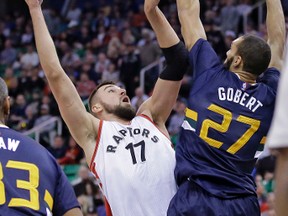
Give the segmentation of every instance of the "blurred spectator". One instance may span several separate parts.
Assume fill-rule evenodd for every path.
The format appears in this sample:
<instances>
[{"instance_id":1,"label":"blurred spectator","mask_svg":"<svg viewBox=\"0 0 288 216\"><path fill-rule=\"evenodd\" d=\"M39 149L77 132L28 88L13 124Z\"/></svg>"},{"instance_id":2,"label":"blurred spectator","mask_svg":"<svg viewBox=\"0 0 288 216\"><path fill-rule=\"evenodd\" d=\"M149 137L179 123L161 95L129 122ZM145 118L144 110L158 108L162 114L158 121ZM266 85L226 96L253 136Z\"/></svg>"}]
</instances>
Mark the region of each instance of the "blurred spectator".
<instances>
[{"instance_id":1,"label":"blurred spectator","mask_svg":"<svg viewBox=\"0 0 288 216\"><path fill-rule=\"evenodd\" d=\"M82 65L80 70L82 74L83 73L86 73L88 75L89 79L95 82L96 85L99 81L99 78L97 73L94 70L93 64L89 62L91 61L88 60L86 61L84 61Z\"/></svg>"},{"instance_id":2,"label":"blurred spectator","mask_svg":"<svg viewBox=\"0 0 288 216\"><path fill-rule=\"evenodd\" d=\"M180 130L182 124L185 118L186 101L184 100L185 99L179 98L176 103L175 106L175 113L171 115L171 116L168 127L168 131L170 135L172 143L175 145L177 144L178 134Z\"/></svg>"},{"instance_id":3,"label":"blurred spectator","mask_svg":"<svg viewBox=\"0 0 288 216\"><path fill-rule=\"evenodd\" d=\"M12 65L15 60L16 60L17 56L17 52L15 48L13 47L12 42L10 39L7 39L4 44L4 48L1 52L0 55L0 64L5 65Z\"/></svg>"},{"instance_id":4,"label":"blurred spectator","mask_svg":"<svg viewBox=\"0 0 288 216\"><path fill-rule=\"evenodd\" d=\"M92 35L89 28L86 26L82 26L80 30L80 34L78 40L79 43L84 46L92 40Z\"/></svg>"},{"instance_id":5,"label":"blurred spectator","mask_svg":"<svg viewBox=\"0 0 288 216\"><path fill-rule=\"evenodd\" d=\"M64 45L63 50L64 54L61 60L61 63L64 68L76 68L81 64L79 56L75 53L74 53L72 48L68 46L68 44L64 42L61 42L62 45Z\"/></svg>"},{"instance_id":6,"label":"blurred spectator","mask_svg":"<svg viewBox=\"0 0 288 216\"><path fill-rule=\"evenodd\" d=\"M15 76L13 69L10 67L6 67L5 71L4 72L4 76L3 78L6 83L6 84L8 88L8 90L11 86L11 81L12 81L14 76Z\"/></svg>"},{"instance_id":7,"label":"blurred spectator","mask_svg":"<svg viewBox=\"0 0 288 216\"><path fill-rule=\"evenodd\" d=\"M162 52L159 46L156 41L153 40L154 36L154 32L151 32L151 30L143 29L142 32L142 36L143 40L138 43L140 55L141 65L142 68L154 62L159 59L162 53ZM150 92L150 91L153 87L158 77L159 72L157 67L153 67L145 73L145 92Z\"/></svg>"},{"instance_id":8,"label":"blurred spectator","mask_svg":"<svg viewBox=\"0 0 288 216\"><path fill-rule=\"evenodd\" d=\"M82 100L83 100L87 99L92 91L93 90L95 89L96 85L94 81L90 80L88 74L86 73L81 73L80 76L80 80L76 82L76 88Z\"/></svg>"},{"instance_id":9,"label":"blurred spectator","mask_svg":"<svg viewBox=\"0 0 288 216\"><path fill-rule=\"evenodd\" d=\"M10 115L10 123L12 127L13 128L21 121L25 118L25 112L27 104L27 102L25 96L22 94L18 94L16 98L13 107L11 108Z\"/></svg>"},{"instance_id":10,"label":"blurred spectator","mask_svg":"<svg viewBox=\"0 0 288 216\"><path fill-rule=\"evenodd\" d=\"M53 116L58 116L56 115L60 116L60 112L57 104L54 97L53 98L51 94L46 94L41 97L41 105L45 104L48 105L49 109L49 113Z\"/></svg>"},{"instance_id":11,"label":"blurred spectator","mask_svg":"<svg viewBox=\"0 0 288 216\"><path fill-rule=\"evenodd\" d=\"M104 71L107 70L109 63L110 65L110 61L107 57L105 53L101 52L97 55L97 57L94 70L95 70L98 75L98 77L101 77Z\"/></svg>"},{"instance_id":12,"label":"blurred spectator","mask_svg":"<svg viewBox=\"0 0 288 216\"><path fill-rule=\"evenodd\" d=\"M267 202L266 192L264 187L263 184L263 179L261 175L256 175L255 179L256 187L256 191L260 208L261 213L267 211L269 208Z\"/></svg>"},{"instance_id":13,"label":"blurred spectator","mask_svg":"<svg viewBox=\"0 0 288 216\"><path fill-rule=\"evenodd\" d=\"M9 89L8 89L10 97L15 99L17 95L21 93L22 91L19 87L19 85L18 78L16 76L12 77L9 81Z\"/></svg>"},{"instance_id":14,"label":"blurred spectator","mask_svg":"<svg viewBox=\"0 0 288 216\"><path fill-rule=\"evenodd\" d=\"M153 35L155 34L150 31L152 30L143 29L142 32L142 39L141 43L138 44L139 48L141 62L141 66L144 67L150 64L159 59L162 53L162 52L158 44L153 39Z\"/></svg>"},{"instance_id":15,"label":"blurred spectator","mask_svg":"<svg viewBox=\"0 0 288 216\"><path fill-rule=\"evenodd\" d=\"M221 30L223 34L228 30L230 30L236 33L237 35L238 31L238 27L239 23L240 15L238 11L236 6L234 4L235 0L225 0L225 5L221 10Z\"/></svg>"},{"instance_id":16,"label":"blurred spectator","mask_svg":"<svg viewBox=\"0 0 288 216\"><path fill-rule=\"evenodd\" d=\"M139 4L137 9L139 10L135 13L136 12L132 12L130 19L131 17L131 26L134 27L140 28L144 26L144 24L146 21L147 20L144 12L144 6L143 4Z\"/></svg>"},{"instance_id":17,"label":"blurred spectator","mask_svg":"<svg viewBox=\"0 0 288 216\"><path fill-rule=\"evenodd\" d=\"M86 216L98 216L97 211L97 209L93 207L89 207L87 211L87 212Z\"/></svg>"},{"instance_id":18,"label":"blurred spectator","mask_svg":"<svg viewBox=\"0 0 288 216\"><path fill-rule=\"evenodd\" d=\"M246 28L245 30L244 28L245 34L259 35L258 34L258 32L254 23L250 21L248 23L247 21Z\"/></svg>"},{"instance_id":19,"label":"blurred spectator","mask_svg":"<svg viewBox=\"0 0 288 216\"><path fill-rule=\"evenodd\" d=\"M229 31L229 30L225 32L225 36L224 40L225 44L225 50L229 50L233 41L236 39L236 35L235 32L231 31ZM226 58L226 53L225 56Z\"/></svg>"},{"instance_id":20,"label":"blurred spectator","mask_svg":"<svg viewBox=\"0 0 288 216\"><path fill-rule=\"evenodd\" d=\"M66 147L64 138L60 135L56 135L53 140L53 144L52 142L51 145L47 147L47 150L54 156L57 161L65 156L66 148L68 147Z\"/></svg>"},{"instance_id":21,"label":"blurred spectator","mask_svg":"<svg viewBox=\"0 0 288 216\"><path fill-rule=\"evenodd\" d=\"M269 155L269 156L262 158L259 159L256 164L257 172L259 174L264 178L265 177L265 173L269 172L270 173L274 173L275 170L276 158L274 155Z\"/></svg>"},{"instance_id":22,"label":"blurred spectator","mask_svg":"<svg viewBox=\"0 0 288 216\"><path fill-rule=\"evenodd\" d=\"M107 57L109 57L110 58L112 62L116 63L120 55L121 45L122 45L120 39L117 37L112 37L108 44L107 51Z\"/></svg>"},{"instance_id":23,"label":"blurred spectator","mask_svg":"<svg viewBox=\"0 0 288 216\"><path fill-rule=\"evenodd\" d=\"M19 122L16 128L16 130L21 131L26 131L32 128L33 128L36 117L35 109L30 105L28 105L25 110L25 117L20 121Z\"/></svg>"},{"instance_id":24,"label":"blurred spectator","mask_svg":"<svg viewBox=\"0 0 288 216\"><path fill-rule=\"evenodd\" d=\"M82 10L78 7L77 6L75 1L74 1L71 6L71 7L68 11L67 16L66 14L66 19L70 21L74 20L75 21L79 21L82 13Z\"/></svg>"},{"instance_id":25,"label":"blurred spectator","mask_svg":"<svg viewBox=\"0 0 288 216\"><path fill-rule=\"evenodd\" d=\"M90 65L94 64L96 60L96 55L92 52L94 51L90 48L90 44L86 50L85 49L85 54L83 58L84 65L85 64L90 64Z\"/></svg>"},{"instance_id":26,"label":"blurred spectator","mask_svg":"<svg viewBox=\"0 0 288 216\"><path fill-rule=\"evenodd\" d=\"M35 50L34 46L32 44L28 44L26 47L27 51L20 57L20 63L21 63L23 68L29 68L38 66L39 62L39 58L38 55Z\"/></svg>"},{"instance_id":27,"label":"blurred spectator","mask_svg":"<svg viewBox=\"0 0 288 216\"><path fill-rule=\"evenodd\" d=\"M143 102L149 98L149 96L145 94L144 93L144 92L141 87L137 87L135 90L135 95L136 96L132 97L131 101L131 105L133 106L135 110L139 110L138 109Z\"/></svg>"},{"instance_id":28,"label":"blurred spectator","mask_svg":"<svg viewBox=\"0 0 288 216\"><path fill-rule=\"evenodd\" d=\"M108 66L107 70L103 71L102 77L101 80L102 82L107 80L112 81L115 83L118 83L119 82L120 72L116 69L116 65L114 63L110 63Z\"/></svg>"},{"instance_id":29,"label":"blurred spectator","mask_svg":"<svg viewBox=\"0 0 288 216\"><path fill-rule=\"evenodd\" d=\"M86 182L85 187L85 193L77 197L78 200L80 201L82 209L85 215L93 214L98 213L97 209L99 208L97 207L101 207L105 204L104 203L101 195L99 198L99 187L92 182L90 181L91 182Z\"/></svg>"},{"instance_id":30,"label":"blurred spectator","mask_svg":"<svg viewBox=\"0 0 288 216\"><path fill-rule=\"evenodd\" d=\"M269 210L266 212L262 213L262 215L260 216L276 216L275 207L275 196L274 192L269 192L267 195L267 202Z\"/></svg>"},{"instance_id":31,"label":"blurred spectator","mask_svg":"<svg viewBox=\"0 0 288 216\"><path fill-rule=\"evenodd\" d=\"M72 182L73 187L76 195L76 197L78 197L82 195L86 195L87 193L87 189L86 185L88 184L92 185L93 190L97 187L95 182L93 181L94 177L92 173L91 173L86 165L81 165L78 171L78 175L77 179ZM90 189L91 189L91 187L87 188Z\"/></svg>"},{"instance_id":32,"label":"blurred spectator","mask_svg":"<svg viewBox=\"0 0 288 216\"><path fill-rule=\"evenodd\" d=\"M224 38L221 32L214 27L214 23L212 20L208 20L202 23L206 32L207 38L207 39L210 43L216 52L217 52L220 59L225 60L226 56L226 49L227 48L223 49L225 46Z\"/></svg>"},{"instance_id":33,"label":"blurred spectator","mask_svg":"<svg viewBox=\"0 0 288 216\"><path fill-rule=\"evenodd\" d=\"M243 33L246 31L243 28L244 17L247 16L247 18L249 22L253 22L251 18L247 15L250 14L252 11L252 4L251 0L238 0L238 5L236 7L238 12L240 16L239 23L239 29L238 33Z\"/></svg>"},{"instance_id":34,"label":"blurred spectator","mask_svg":"<svg viewBox=\"0 0 288 216\"><path fill-rule=\"evenodd\" d=\"M105 27L102 25L98 27L97 32L97 38L99 43L104 44L104 39L107 33Z\"/></svg>"},{"instance_id":35,"label":"blurred spectator","mask_svg":"<svg viewBox=\"0 0 288 216\"><path fill-rule=\"evenodd\" d=\"M40 142L43 146L47 147L55 134L55 122L53 122L43 127L42 128L38 130L41 131L40 136ZM36 118L34 125L34 127L41 126L41 124L45 122L51 118L53 116L51 115L50 114L50 110L49 105L45 104L42 104L40 108L40 116Z\"/></svg>"},{"instance_id":36,"label":"blurred spectator","mask_svg":"<svg viewBox=\"0 0 288 216\"><path fill-rule=\"evenodd\" d=\"M29 23L25 26L25 32L22 34L21 39L21 44L25 45L26 44L31 44L33 42L34 38L33 29L32 30L32 25L33 24Z\"/></svg>"},{"instance_id":37,"label":"blurred spectator","mask_svg":"<svg viewBox=\"0 0 288 216\"><path fill-rule=\"evenodd\" d=\"M122 37L122 42L125 44L134 44L136 43L136 39L134 35L133 36L131 29L129 28L125 28L127 29L124 29Z\"/></svg>"},{"instance_id":38,"label":"blurred spectator","mask_svg":"<svg viewBox=\"0 0 288 216\"><path fill-rule=\"evenodd\" d=\"M136 48L134 44L128 44L123 46L122 50L123 52L121 58L119 59L120 69L120 79L124 84L125 85L127 94L130 98L134 96L134 91L137 85L138 87L139 85L139 75L141 67L141 62L139 54L136 52Z\"/></svg>"},{"instance_id":39,"label":"blurred spectator","mask_svg":"<svg viewBox=\"0 0 288 216\"><path fill-rule=\"evenodd\" d=\"M40 71L41 71L38 65L36 66L32 68L31 67L30 84L31 86L30 93L36 90L37 91L38 91L42 92L44 89L46 85L46 84L43 78L39 76Z\"/></svg>"},{"instance_id":40,"label":"blurred spectator","mask_svg":"<svg viewBox=\"0 0 288 216\"><path fill-rule=\"evenodd\" d=\"M38 67L30 68L31 67L21 70L21 73L19 79L19 89L21 89L23 94L28 98L31 98L31 95L34 89L36 89L42 91L44 88L46 84L43 78L39 77L39 69Z\"/></svg>"},{"instance_id":41,"label":"blurred spectator","mask_svg":"<svg viewBox=\"0 0 288 216\"><path fill-rule=\"evenodd\" d=\"M263 185L265 189L266 192L269 193L274 191L275 185L274 176L274 172L272 172L266 171L264 174Z\"/></svg>"},{"instance_id":42,"label":"blurred spectator","mask_svg":"<svg viewBox=\"0 0 288 216\"><path fill-rule=\"evenodd\" d=\"M83 154L82 150L71 135L69 137L68 144L68 148L67 148L64 156L59 158L58 157L58 162L60 165L75 164L79 163L81 158L83 158Z\"/></svg>"},{"instance_id":43,"label":"blurred spectator","mask_svg":"<svg viewBox=\"0 0 288 216\"><path fill-rule=\"evenodd\" d=\"M267 41L268 37L268 35L266 25L267 24L263 23L261 25L260 23L258 34L258 36L262 38L266 41Z\"/></svg>"},{"instance_id":44,"label":"blurred spectator","mask_svg":"<svg viewBox=\"0 0 288 216\"><path fill-rule=\"evenodd\" d=\"M103 45L100 39L98 38L93 38L89 46L90 49L92 50L93 54L98 55L99 53L104 51L105 50Z\"/></svg>"},{"instance_id":45,"label":"blurred spectator","mask_svg":"<svg viewBox=\"0 0 288 216\"><path fill-rule=\"evenodd\" d=\"M239 2L237 6L236 7L238 11L238 13L242 15L242 16L251 12L252 8L252 4L251 0L239 0Z\"/></svg>"}]
</instances>

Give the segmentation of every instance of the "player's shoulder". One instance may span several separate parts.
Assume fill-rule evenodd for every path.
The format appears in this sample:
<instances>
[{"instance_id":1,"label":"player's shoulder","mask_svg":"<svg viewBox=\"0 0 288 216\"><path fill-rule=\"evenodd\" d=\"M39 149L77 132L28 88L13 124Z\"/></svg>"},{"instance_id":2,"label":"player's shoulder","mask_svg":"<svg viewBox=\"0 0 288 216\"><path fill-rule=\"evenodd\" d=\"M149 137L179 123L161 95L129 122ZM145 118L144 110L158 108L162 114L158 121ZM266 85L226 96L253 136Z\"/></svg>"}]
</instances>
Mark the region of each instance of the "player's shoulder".
<instances>
[{"instance_id":1,"label":"player's shoulder","mask_svg":"<svg viewBox=\"0 0 288 216\"><path fill-rule=\"evenodd\" d=\"M0 128L1 133L0 137L1 136L5 137L5 139L9 139L11 143L18 143L19 141L19 147L24 150L24 149L28 151L26 152L36 153L34 154L38 153L44 155L45 155L49 154L48 150L44 147L38 142L31 137L30 137L15 130L9 128L5 128L5 129ZM23 149L22 147L23 145Z\"/></svg>"},{"instance_id":2,"label":"player's shoulder","mask_svg":"<svg viewBox=\"0 0 288 216\"><path fill-rule=\"evenodd\" d=\"M275 78L279 79L280 75L280 70L274 67L269 67L265 72L260 75L258 79L261 81L261 79L270 78L274 77Z\"/></svg>"},{"instance_id":3,"label":"player's shoulder","mask_svg":"<svg viewBox=\"0 0 288 216\"><path fill-rule=\"evenodd\" d=\"M271 88L275 91L277 90L279 80L280 76L280 71L276 68L272 67L270 68L269 68L263 73L258 77L257 82L257 83L261 83L266 85Z\"/></svg>"},{"instance_id":4,"label":"player's shoulder","mask_svg":"<svg viewBox=\"0 0 288 216\"><path fill-rule=\"evenodd\" d=\"M6 139L11 141L12 142L16 142L16 141L20 143L27 143L27 145L32 145L38 142L35 141L35 140L30 137L23 134L19 132L14 130L7 127L0 127L0 135L1 139Z\"/></svg>"},{"instance_id":5,"label":"player's shoulder","mask_svg":"<svg viewBox=\"0 0 288 216\"><path fill-rule=\"evenodd\" d=\"M133 118L134 121L143 122L152 123L153 125L157 124L153 121L152 115L151 117L150 113L146 112L142 112L144 113L138 114Z\"/></svg>"}]
</instances>

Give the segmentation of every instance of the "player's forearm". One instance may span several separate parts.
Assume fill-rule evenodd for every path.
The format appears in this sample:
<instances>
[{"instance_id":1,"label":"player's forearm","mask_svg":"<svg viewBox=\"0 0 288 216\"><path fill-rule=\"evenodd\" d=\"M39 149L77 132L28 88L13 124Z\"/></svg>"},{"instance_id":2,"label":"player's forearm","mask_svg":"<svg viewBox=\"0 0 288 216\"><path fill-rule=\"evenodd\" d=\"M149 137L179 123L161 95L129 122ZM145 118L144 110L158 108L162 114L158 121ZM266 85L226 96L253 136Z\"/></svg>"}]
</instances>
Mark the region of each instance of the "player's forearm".
<instances>
[{"instance_id":1,"label":"player's forearm","mask_svg":"<svg viewBox=\"0 0 288 216\"><path fill-rule=\"evenodd\" d=\"M156 35L158 43L161 48L167 48L172 46L176 44L180 41L177 35L174 30L169 23L164 15L158 7L150 8L145 5L145 12L146 16L150 23Z\"/></svg>"},{"instance_id":2,"label":"player's forearm","mask_svg":"<svg viewBox=\"0 0 288 216\"><path fill-rule=\"evenodd\" d=\"M176 0L179 19L181 26L181 30L187 49L190 50L199 38L201 38L206 39L206 35L202 24L200 18L200 5L199 0Z\"/></svg>"},{"instance_id":3,"label":"player's forearm","mask_svg":"<svg viewBox=\"0 0 288 216\"><path fill-rule=\"evenodd\" d=\"M54 44L47 27L45 21L42 11L40 6L36 8L30 8L30 13L32 20L37 50L39 56L40 62L47 77L49 80L49 77L58 76L57 71L62 70L57 54Z\"/></svg>"},{"instance_id":4,"label":"player's forearm","mask_svg":"<svg viewBox=\"0 0 288 216\"><path fill-rule=\"evenodd\" d=\"M282 7L280 0L266 0L267 8L267 14L266 21L268 36L268 43L271 45L276 45L278 49L279 55L282 56L284 48L285 42L285 22L284 15Z\"/></svg>"},{"instance_id":5,"label":"player's forearm","mask_svg":"<svg viewBox=\"0 0 288 216\"><path fill-rule=\"evenodd\" d=\"M278 216L282 216L287 215L287 210L288 190L288 148L284 149L281 149L278 156L277 160L276 177L276 182L275 197L276 195L275 202L275 209Z\"/></svg>"}]
</instances>

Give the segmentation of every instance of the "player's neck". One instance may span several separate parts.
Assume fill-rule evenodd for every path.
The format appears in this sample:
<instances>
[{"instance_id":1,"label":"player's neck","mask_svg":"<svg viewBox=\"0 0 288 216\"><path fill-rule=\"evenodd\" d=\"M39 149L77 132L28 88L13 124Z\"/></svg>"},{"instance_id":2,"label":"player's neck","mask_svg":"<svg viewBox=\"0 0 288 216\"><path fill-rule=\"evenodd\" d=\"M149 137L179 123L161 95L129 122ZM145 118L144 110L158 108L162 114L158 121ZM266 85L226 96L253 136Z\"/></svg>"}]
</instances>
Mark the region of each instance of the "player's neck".
<instances>
[{"instance_id":1,"label":"player's neck","mask_svg":"<svg viewBox=\"0 0 288 216\"><path fill-rule=\"evenodd\" d=\"M252 84L256 83L256 78L258 78L254 75L248 72L242 71L236 71L238 72L233 72L238 75L239 79L243 81L244 82Z\"/></svg>"},{"instance_id":2,"label":"player's neck","mask_svg":"<svg viewBox=\"0 0 288 216\"><path fill-rule=\"evenodd\" d=\"M1 116L0 117L0 126L6 126L4 118Z\"/></svg>"},{"instance_id":3,"label":"player's neck","mask_svg":"<svg viewBox=\"0 0 288 216\"><path fill-rule=\"evenodd\" d=\"M129 125L131 123L130 121L119 117L115 115L111 114L112 115L108 115L100 119L102 119L108 121L114 121L125 125Z\"/></svg>"}]
</instances>

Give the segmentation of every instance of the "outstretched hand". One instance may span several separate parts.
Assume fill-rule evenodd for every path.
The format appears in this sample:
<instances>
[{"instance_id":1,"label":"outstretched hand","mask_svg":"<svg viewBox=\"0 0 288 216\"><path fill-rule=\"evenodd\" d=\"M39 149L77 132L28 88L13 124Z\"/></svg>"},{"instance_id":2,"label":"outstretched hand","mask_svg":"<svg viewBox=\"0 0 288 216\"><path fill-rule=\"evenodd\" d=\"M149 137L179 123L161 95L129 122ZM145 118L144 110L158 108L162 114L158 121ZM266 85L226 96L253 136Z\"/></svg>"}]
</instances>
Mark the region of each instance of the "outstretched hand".
<instances>
[{"instance_id":1,"label":"outstretched hand","mask_svg":"<svg viewBox=\"0 0 288 216\"><path fill-rule=\"evenodd\" d=\"M40 7L43 1L44 0L25 0L25 1L27 4L29 8L29 9L36 8Z\"/></svg>"}]
</instances>

